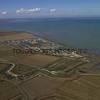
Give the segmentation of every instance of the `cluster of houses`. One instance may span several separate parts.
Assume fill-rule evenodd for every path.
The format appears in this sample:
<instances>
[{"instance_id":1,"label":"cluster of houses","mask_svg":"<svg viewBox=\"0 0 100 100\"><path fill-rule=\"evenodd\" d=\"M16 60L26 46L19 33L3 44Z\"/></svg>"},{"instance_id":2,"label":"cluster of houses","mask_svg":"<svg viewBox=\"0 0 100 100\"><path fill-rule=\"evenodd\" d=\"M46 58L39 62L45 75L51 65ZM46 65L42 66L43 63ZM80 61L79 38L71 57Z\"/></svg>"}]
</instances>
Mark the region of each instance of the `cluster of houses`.
<instances>
[{"instance_id":1,"label":"cluster of houses","mask_svg":"<svg viewBox=\"0 0 100 100\"><path fill-rule=\"evenodd\" d=\"M39 54L41 53L42 54L56 56L62 56L67 57L65 56L76 57L83 57L74 50L70 50L70 51L63 46L54 42L44 39L36 37L30 39L16 40L12 40L4 41L3 43L10 45L16 46L17 44L17 48L19 45L20 49L17 49L19 48L12 50L15 52L13 53L20 54L34 54L39 53Z\"/></svg>"}]
</instances>

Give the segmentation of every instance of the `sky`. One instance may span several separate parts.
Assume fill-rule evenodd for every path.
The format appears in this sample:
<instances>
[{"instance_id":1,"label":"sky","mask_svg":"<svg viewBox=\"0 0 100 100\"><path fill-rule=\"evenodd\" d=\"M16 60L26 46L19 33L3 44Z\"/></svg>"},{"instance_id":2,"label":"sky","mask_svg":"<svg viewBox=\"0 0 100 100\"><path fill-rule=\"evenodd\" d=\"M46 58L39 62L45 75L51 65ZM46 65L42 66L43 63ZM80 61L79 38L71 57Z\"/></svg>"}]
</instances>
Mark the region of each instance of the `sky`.
<instances>
[{"instance_id":1,"label":"sky","mask_svg":"<svg viewBox=\"0 0 100 100\"><path fill-rule=\"evenodd\" d=\"M37 17L100 17L100 0L0 0L0 18L23 18L32 17L30 18Z\"/></svg>"}]
</instances>

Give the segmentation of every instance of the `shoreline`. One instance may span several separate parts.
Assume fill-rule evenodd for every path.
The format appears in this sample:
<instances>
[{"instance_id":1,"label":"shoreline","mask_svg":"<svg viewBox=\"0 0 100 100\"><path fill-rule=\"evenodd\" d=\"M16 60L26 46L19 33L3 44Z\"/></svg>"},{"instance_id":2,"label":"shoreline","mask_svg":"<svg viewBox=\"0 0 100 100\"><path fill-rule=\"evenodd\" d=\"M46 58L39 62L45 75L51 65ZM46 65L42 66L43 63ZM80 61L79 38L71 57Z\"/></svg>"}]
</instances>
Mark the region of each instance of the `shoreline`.
<instances>
[{"instance_id":1,"label":"shoreline","mask_svg":"<svg viewBox=\"0 0 100 100\"><path fill-rule=\"evenodd\" d=\"M98 49L95 48L95 49L93 48L93 49L89 49L89 48L87 49L87 48L77 48L77 47L68 46L62 43L55 40L52 40L50 38L48 38L42 35L40 35L40 33L32 32L31 31L12 31L12 30L0 30L0 36L6 36L6 35L17 35L17 34L20 35L20 34L29 34L32 35L33 37L28 38L26 37L26 39L31 39L34 38L34 36L38 38L40 38L48 41L54 42L56 44L62 45L64 48L73 49L77 50L78 49L82 50L82 51L87 50L88 51L88 53L90 55L92 54L94 55L95 54L95 55L100 55L100 49L99 48ZM19 40L24 40L24 39L19 39ZM15 39L18 40L18 39ZM2 32L4 32L2 33ZM5 33L3 34L3 33ZM9 39L10 40L10 39Z\"/></svg>"}]
</instances>

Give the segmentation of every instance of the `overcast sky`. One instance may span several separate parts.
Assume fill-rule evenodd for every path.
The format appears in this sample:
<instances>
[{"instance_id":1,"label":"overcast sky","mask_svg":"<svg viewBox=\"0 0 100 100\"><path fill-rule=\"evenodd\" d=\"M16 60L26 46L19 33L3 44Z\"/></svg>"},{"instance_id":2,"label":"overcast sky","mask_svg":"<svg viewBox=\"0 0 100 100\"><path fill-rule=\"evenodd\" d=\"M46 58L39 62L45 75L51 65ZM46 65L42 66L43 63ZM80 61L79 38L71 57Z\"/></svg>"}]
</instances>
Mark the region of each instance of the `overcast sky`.
<instances>
[{"instance_id":1,"label":"overcast sky","mask_svg":"<svg viewBox=\"0 0 100 100\"><path fill-rule=\"evenodd\" d=\"M0 0L0 18L5 18L12 17L10 18L19 17L26 17L24 18L29 17L100 17L100 0Z\"/></svg>"}]
</instances>

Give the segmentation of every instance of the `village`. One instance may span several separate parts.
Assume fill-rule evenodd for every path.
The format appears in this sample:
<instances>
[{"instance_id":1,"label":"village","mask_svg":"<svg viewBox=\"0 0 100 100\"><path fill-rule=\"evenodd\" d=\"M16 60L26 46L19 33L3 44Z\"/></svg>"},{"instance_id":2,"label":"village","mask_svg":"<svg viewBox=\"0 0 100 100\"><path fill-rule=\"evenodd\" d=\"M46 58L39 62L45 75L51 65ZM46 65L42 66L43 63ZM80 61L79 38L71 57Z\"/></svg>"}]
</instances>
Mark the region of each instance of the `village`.
<instances>
[{"instance_id":1,"label":"village","mask_svg":"<svg viewBox=\"0 0 100 100\"><path fill-rule=\"evenodd\" d=\"M71 48L65 47L62 45L48 40L37 37L33 37L35 38L28 39L14 40L10 40L4 41L1 43L10 45L14 46L18 46L20 48L14 48L13 51L15 54L42 54L55 56L66 57L84 57L80 54L80 50Z\"/></svg>"}]
</instances>

